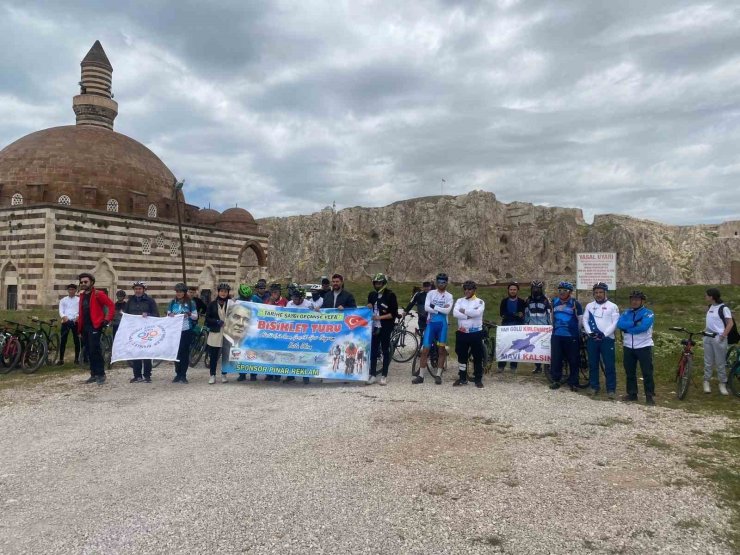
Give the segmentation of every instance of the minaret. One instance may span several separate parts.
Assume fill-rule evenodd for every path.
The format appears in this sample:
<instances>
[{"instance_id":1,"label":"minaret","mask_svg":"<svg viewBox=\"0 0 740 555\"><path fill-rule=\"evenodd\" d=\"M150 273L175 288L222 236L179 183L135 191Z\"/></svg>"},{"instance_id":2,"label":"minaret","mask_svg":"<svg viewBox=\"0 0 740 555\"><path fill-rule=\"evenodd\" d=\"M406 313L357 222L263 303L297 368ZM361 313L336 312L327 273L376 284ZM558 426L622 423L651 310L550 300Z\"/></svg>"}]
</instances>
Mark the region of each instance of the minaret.
<instances>
[{"instance_id":1,"label":"minaret","mask_svg":"<svg viewBox=\"0 0 740 555\"><path fill-rule=\"evenodd\" d=\"M114 101L111 89L113 69L100 42L96 40L94 44L81 63L81 68L80 94L73 98L73 109L76 115L76 124L97 126L112 130L114 120L118 113L118 104Z\"/></svg>"}]
</instances>

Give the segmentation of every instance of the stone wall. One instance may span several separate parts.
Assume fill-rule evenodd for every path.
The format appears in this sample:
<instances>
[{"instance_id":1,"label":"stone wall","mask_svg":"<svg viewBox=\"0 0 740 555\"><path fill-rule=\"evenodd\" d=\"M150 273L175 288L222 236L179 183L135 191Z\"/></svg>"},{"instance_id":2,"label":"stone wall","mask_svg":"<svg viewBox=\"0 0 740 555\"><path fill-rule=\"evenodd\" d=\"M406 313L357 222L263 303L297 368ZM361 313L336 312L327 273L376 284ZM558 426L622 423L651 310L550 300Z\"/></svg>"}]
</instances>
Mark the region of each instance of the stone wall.
<instances>
[{"instance_id":1,"label":"stone wall","mask_svg":"<svg viewBox=\"0 0 740 555\"><path fill-rule=\"evenodd\" d=\"M319 276L336 271L354 279L363 279L379 270L400 281L419 281L445 270L455 282L473 278L482 283L494 283L514 279L524 282L537 278L552 282L565 278L574 280L576 252L601 251L618 253L618 282L626 284L656 284L729 283L731 260L740 260L740 239L719 237L719 226L674 226L617 215L597 216L592 225L586 224L579 209L536 206L528 203L501 204L490 192L475 191L465 195L426 197L403 201L379 208L356 207L335 211L328 208L311 215L263 219L258 221L263 231L268 233L270 254L269 273L274 277L313 281Z\"/></svg>"}]
</instances>

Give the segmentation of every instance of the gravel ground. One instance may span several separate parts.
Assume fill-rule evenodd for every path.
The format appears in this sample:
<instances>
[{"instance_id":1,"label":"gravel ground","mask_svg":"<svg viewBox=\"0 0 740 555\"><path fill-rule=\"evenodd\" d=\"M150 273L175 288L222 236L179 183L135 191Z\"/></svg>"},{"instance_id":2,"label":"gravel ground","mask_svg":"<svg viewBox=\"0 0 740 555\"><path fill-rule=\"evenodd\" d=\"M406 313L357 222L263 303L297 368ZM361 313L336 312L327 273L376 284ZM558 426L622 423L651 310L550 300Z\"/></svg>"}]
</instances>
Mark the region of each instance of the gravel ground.
<instances>
[{"instance_id":1,"label":"gravel ground","mask_svg":"<svg viewBox=\"0 0 740 555\"><path fill-rule=\"evenodd\" d=\"M393 368L389 385L235 383L208 385L204 369L194 371L189 386L169 383L171 370L161 365L152 384L128 384L129 369L113 369L105 386L81 385L84 375L55 379L37 387L0 391L0 553L621 553L732 553L721 534L731 516L719 507L711 486L684 464L684 455L696 448L686 443L728 424L722 417L699 417L679 411L591 399L562 390L553 392L527 378L499 374L487 379L486 388L452 388L449 372L443 386L412 386L405 367Z\"/></svg>"}]
</instances>

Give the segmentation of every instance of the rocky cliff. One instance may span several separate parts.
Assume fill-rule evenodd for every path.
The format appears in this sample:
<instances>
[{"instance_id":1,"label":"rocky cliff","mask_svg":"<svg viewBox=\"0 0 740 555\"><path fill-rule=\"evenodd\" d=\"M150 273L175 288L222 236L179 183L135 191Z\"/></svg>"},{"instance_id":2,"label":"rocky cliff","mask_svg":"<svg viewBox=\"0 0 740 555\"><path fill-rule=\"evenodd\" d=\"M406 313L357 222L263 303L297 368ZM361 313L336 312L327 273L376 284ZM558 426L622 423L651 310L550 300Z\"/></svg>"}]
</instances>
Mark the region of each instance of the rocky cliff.
<instances>
[{"instance_id":1,"label":"rocky cliff","mask_svg":"<svg viewBox=\"0 0 740 555\"><path fill-rule=\"evenodd\" d=\"M328 208L311 215L269 218L258 220L263 231L269 233L269 272L275 278L291 278L302 281L314 281L318 276L338 272L351 279L362 279L380 270L398 281L420 281L444 270L455 281L474 279L482 283L493 283L513 279L524 282L537 278L552 282L563 278L574 279L576 252L618 252L618 282L626 284L654 284L729 283L731 260L740 260L740 238L719 236L719 225L674 226L612 214L597 216L591 225L585 223L580 209L537 206L526 203L501 204L490 192L475 191L461 196L433 196L402 201L380 208L353 207L337 211Z\"/></svg>"}]
</instances>

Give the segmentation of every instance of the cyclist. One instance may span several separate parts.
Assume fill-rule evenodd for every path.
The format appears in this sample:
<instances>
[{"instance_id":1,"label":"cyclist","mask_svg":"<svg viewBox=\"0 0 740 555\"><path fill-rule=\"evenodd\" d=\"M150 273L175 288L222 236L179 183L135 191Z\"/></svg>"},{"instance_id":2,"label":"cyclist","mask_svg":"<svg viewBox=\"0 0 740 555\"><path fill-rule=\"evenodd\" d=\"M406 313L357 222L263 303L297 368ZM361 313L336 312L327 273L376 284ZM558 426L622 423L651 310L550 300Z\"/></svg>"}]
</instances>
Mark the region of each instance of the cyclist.
<instances>
[{"instance_id":1,"label":"cyclist","mask_svg":"<svg viewBox=\"0 0 740 555\"><path fill-rule=\"evenodd\" d=\"M719 383L719 390L722 395L728 395L726 384L727 380L726 363L726 358L728 347L728 338L734 324L731 312L728 306L722 302L719 289L710 288L706 290L705 299L708 305L706 320L705 331L709 333L716 333L715 337L703 337L704 357L704 375L703 388L705 393L711 393L710 382L714 366L716 366Z\"/></svg>"},{"instance_id":2,"label":"cyclist","mask_svg":"<svg viewBox=\"0 0 740 555\"><path fill-rule=\"evenodd\" d=\"M271 295L267 288L267 283L264 278L260 278L257 282L255 286L255 291L257 296L260 297L262 303L266 303L268 299L269 299Z\"/></svg>"},{"instance_id":3,"label":"cyclist","mask_svg":"<svg viewBox=\"0 0 740 555\"><path fill-rule=\"evenodd\" d=\"M66 346L70 332L72 336L75 350L74 363L79 364L80 346L80 339L76 330L80 303L77 294L77 285L71 282L67 287L68 295L60 300L59 305L59 313L61 320L61 335L59 347L59 360L57 364L61 367L64 363L64 357Z\"/></svg>"},{"instance_id":4,"label":"cyclist","mask_svg":"<svg viewBox=\"0 0 740 555\"><path fill-rule=\"evenodd\" d=\"M525 324L530 325L552 325L552 306L550 301L544 293L544 282L535 280L530 283L530 295L525 301ZM533 372L535 374L541 373L543 368L542 363L535 363L535 368ZM544 366L548 368L549 364Z\"/></svg>"},{"instance_id":5,"label":"cyclist","mask_svg":"<svg viewBox=\"0 0 740 555\"><path fill-rule=\"evenodd\" d=\"M146 294L146 283L142 281L134 281L133 286L134 295L130 296L123 309L124 313L132 315L139 315L145 318L149 316L159 317L157 304L154 299ZM132 383L144 382L151 383L152 363L151 359L131 360L131 366L133 370L133 376L129 381Z\"/></svg>"},{"instance_id":6,"label":"cyclist","mask_svg":"<svg viewBox=\"0 0 740 555\"><path fill-rule=\"evenodd\" d=\"M456 334L456 352L458 359L458 368L459 376L452 386L467 385L467 364L472 353L474 368L475 387L483 388L482 380L484 351L483 340L483 316L485 308L485 302L476 296L477 285L472 279L463 283L464 296L455 302L453 314L458 321L458 328Z\"/></svg>"},{"instance_id":7,"label":"cyclist","mask_svg":"<svg viewBox=\"0 0 740 555\"><path fill-rule=\"evenodd\" d=\"M424 373L427 368L427 361L431 345L436 342L438 346L438 370L436 375L432 374L437 385L442 385L441 372L444 367L446 355L447 329L448 316L453 306L453 296L446 290L449 280L447 274L439 273L435 278L436 289L427 294L425 302L425 310L427 314L427 326L424 333L420 358L420 368L419 375L412 380L412 384L420 384L424 382Z\"/></svg>"},{"instance_id":8,"label":"cyclist","mask_svg":"<svg viewBox=\"0 0 740 555\"><path fill-rule=\"evenodd\" d=\"M652 335L654 320L654 313L645 306L646 296L642 291L634 290L629 295L630 307L621 314L616 327L624 333L623 342L623 360L626 376L626 388L627 394L622 397L623 401L629 402L637 400L638 390L636 372L638 361L642 372L647 405L654 405L655 390L653 372L653 343Z\"/></svg>"},{"instance_id":9,"label":"cyclist","mask_svg":"<svg viewBox=\"0 0 740 555\"><path fill-rule=\"evenodd\" d=\"M558 285L558 296L552 301L553 311L553 331L551 339L551 373L553 381L549 388L554 390L560 388L564 361L568 363L570 370L568 381L571 391L577 391L578 383L580 350L580 331L579 320L583 313L582 305L576 300L571 297L574 287L570 282L562 281Z\"/></svg>"},{"instance_id":10,"label":"cyclist","mask_svg":"<svg viewBox=\"0 0 740 555\"><path fill-rule=\"evenodd\" d=\"M274 283L270 285L270 296L266 302L265 300L265 304L282 307L286 306L288 300L281 296L281 285L278 283Z\"/></svg>"},{"instance_id":11,"label":"cyclist","mask_svg":"<svg viewBox=\"0 0 740 555\"><path fill-rule=\"evenodd\" d=\"M112 323L113 338L115 338L122 316L127 301L126 298L126 292L123 290L119 290L116 292L115 313Z\"/></svg>"},{"instance_id":12,"label":"cyclist","mask_svg":"<svg viewBox=\"0 0 740 555\"><path fill-rule=\"evenodd\" d=\"M313 310L313 304L311 300L306 299L306 293L303 287L298 286L292 290L292 297L285 307L290 308L296 308L308 310ZM287 382L291 382L295 380L295 376L287 376L284 381ZM310 380L309 377L303 377L303 382L308 384ZM279 376L275 377L279 380Z\"/></svg>"},{"instance_id":13,"label":"cyclist","mask_svg":"<svg viewBox=\"0 0 740 555\"><path fill-rule=\"evenodd\" d=\"M312 285L310 290L311 298L312 303L315 310L319 310L323 305L323 295L325 292L319 284Z\"/></svg>"},{"instance_id":14,"label":"cyclist","mask_svg":"<svg viewBox=\"0 0 740 555\"><path fill-rule=\"evenodd\" d=\"M395 325L395 321L398 316L398 304L396 294L387 287L388 281L387 277L381 273L376 273L372 279L373 290L368 294L367 307L373 310L372 323L372 334L370 354L369 385L376 383L377 379L377 364L379 356L382 352L383 360L379 385L386 385L389 367L391 359L390 348L391 336Z\"/></svg>"},{"instance_id":15,"label":"cyclist","mask_svg":"<svg viewBox=\"0 0 740 555\"><path fill-rule=\"evenodd\" d=\"M175 294L175 298L171 300L168 306L168 316L173 317L178 314L184 314L181 334L178 351L178 360L175 364L175 369L176 375L172 383L178 383L188 384L186 373L189 365L189 358L190 346L192 339L192 328L198 317L197 309L195 304L187 295L187 286L183 283L179 283L174 286Z\"/></svg>"},{"instance_id":16,"label":"cyclist","mask_svg":"<svg viewBox=\"0 0 740 555\"><path fill-rule=\"evenodd\" d=\"M615 331L620 315L617 305L607 299L608 285L600 281L592 287L594 300L586 306L582 319L583 328L587 336L587 346L589 369L589 380L593 397L598 396L600 388L599 367L599 360L603 361L604 367L607 394L609 399L615 399L616 393L615 342Z\"/></svg>"},{"instance_id":17,"label":"cyclist","mask_svg":"<svg viewBox=\"0 0 740 555\"><path fill-rule=\"evenodd\" d=\"M94 288L95 278L91 273L81 273L79 277L80 291L80 306L77 324L77 332L83 337L82 341L88 356L91 376L84 383L88 384L95 383L102 385L106 381L104 362L100 340L101 330L108 325L114 314L115 310L114 303L103 291Z\"/></svg>"},{"instance_id":18,"label":"cyclist","mask_svg":"<svg viewBox=\"0 0 740 555\"><path fill-rule=\"evenodd\" d=\"M414 306L416 308L417 314L418 332L423 337L426 326L427 315L425 311L425 304L426 296L432 288L432 285L430 281L423 281L421 289L414 288L415 290L413 296L403 312L408 314Z\"/></svg>"},{"instance_id":19,"label":"cyclist","mask_svg":"<svg viewBox=\"0 0 740 555\"><path fill-rule=\"evenodd\" d=\"M331 284L331 289L324 294L322 308L335 308L340 309L357 307L354 296L348 291L344 289L344 280L341 274L336 273L332 275Z\"/></svg>"},{"instance_id":20,"label":"cyclist","mask_svg":"<svg viewBox=\"0 0 740 555\"><path fill-rule=\"evenodd\" d=\"M256 303L261 303L263 302L261 297L253 293L251 286L244 284L240 284L238 290L238 300Z\"/></svg>"},{"instance_id":21,"label":"cyclist","mask_svg":"<svg viewBox=\"0 0 740 555\"><path fill-rule=\"evenodd\" d=\"M199 295L199 291L197 286L188 286L188 296L192 299L196 306L198 315L199 317L204 315L207 309L207 305Z\"/></svg>"},{"instance_id":22,"label":"cyclist","mask_svg":"<svg viewBox=\"0 0 740 555\"><path fill-rule=\"evenodd\" d=\"M205 324L208 328L209 332L207 338L207 346L209 357L209 369L210 373L209 384L214 384L216 380L216 371L219 361L222 357L224 343L223 332L223 328L226 318L226 312L230 291L230 285L226 283L219 283L217 287L217 297L208 306L205 318ZM222 369L221 381L224 383L228 382L226 374Z\"/></svg>"},{"instance_id":23,"label":"cyclist","mask_svg":"<svg viewBox=\"0 0 740 555\"><path fill-rule=\"evenodd\" d=\"M501 326L508 326L523 325L525 322L525 315L526 305L525 300L519 297L519 284L516 282L510 282L507 288L507 296L501 300L500 306ZM504 372L506 365L506 361L500 361L497 364L498 372ZM510 364L511 371L516 372L518 366L518 362L512 361Z\"/></svg>"}]
</instances>

